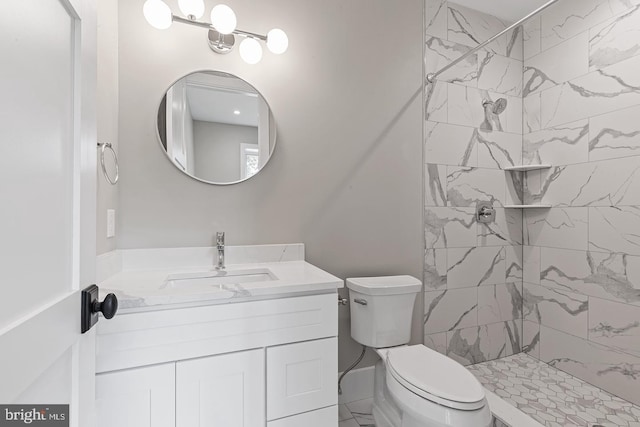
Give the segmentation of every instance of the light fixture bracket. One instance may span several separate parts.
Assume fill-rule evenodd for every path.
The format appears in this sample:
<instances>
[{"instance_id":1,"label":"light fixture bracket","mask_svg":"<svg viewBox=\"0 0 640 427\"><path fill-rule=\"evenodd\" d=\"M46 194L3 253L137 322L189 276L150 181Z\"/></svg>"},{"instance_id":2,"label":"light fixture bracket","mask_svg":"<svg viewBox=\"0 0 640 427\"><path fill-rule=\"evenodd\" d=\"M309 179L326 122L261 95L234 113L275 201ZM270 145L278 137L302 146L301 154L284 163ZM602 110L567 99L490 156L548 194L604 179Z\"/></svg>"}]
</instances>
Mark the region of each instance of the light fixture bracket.
<instances>
[{"instance_id":1,"label":"light fixture bracket","mask_svg":"<svg viewBox=\"0 0 640 427\"><path fill-rule=\"evenodd\" d=\"M235 44L235 38L234 34L223 34L212 28L210 28L208 32L208 39L209 47L215 52L221 54L228 54L233 48Z\"/></svg>"}]
</instances>

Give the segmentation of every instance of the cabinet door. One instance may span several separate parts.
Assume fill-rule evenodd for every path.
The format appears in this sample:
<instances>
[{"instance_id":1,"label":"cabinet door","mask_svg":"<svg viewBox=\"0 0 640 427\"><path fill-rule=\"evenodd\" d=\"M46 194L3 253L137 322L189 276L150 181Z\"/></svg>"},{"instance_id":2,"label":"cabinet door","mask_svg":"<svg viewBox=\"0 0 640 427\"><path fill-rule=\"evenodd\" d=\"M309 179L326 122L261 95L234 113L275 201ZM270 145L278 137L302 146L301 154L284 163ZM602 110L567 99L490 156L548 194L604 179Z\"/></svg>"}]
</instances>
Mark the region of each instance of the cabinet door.
<instances>
[{"instance_id":1,"label":"cabinet door","mask_svg":"<svg viewBox=\"0 0 640 427\"><path fill-rule=\"evenodd\" d=\"M265 427L265 385L264 350L255 350L228 354L181 362L176 363L176 427Z\"/></svg>"},{"instance_id":2,"label":"cabinet door","mask_svg":"<svg viewBox=\"0 0 640 427\"><path fill-rule=\"evenodd\" d=\"M267 348L267 416L269 421L321 408L336 405L338 400L337 389L338 368L337 363L337 338L332 338Z\"/></svg>"},{"instance_id":3,"label":"cabinet door","mask_svg":"<svg viewBox=\"0 0 640 427\"><path fill-rule=\"evenodd\" d=\"M175 363L101 374L96 375L96 401L97 427L175 427Z\"/></svg>"}]
</instances>

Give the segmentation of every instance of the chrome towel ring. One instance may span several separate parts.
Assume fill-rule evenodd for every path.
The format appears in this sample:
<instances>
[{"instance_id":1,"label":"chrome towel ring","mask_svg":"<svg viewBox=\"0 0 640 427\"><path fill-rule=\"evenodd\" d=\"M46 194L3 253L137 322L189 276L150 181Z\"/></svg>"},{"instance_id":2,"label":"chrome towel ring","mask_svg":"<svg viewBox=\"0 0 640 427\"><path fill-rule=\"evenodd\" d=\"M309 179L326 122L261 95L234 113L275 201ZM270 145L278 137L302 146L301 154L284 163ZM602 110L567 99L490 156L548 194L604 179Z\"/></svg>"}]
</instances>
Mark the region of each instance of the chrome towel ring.
<instances>
[{"instance_id":1,"label":"chrome towel ring","mask_svg":"<svg viewBox=\"0 0 640 427\"><path fill-rule=\"evenodd\" d=\"M97 146L101 149L100 154L101 167L106 180L112 185L116 185L118 181L119 177L119 171L118 160L117 155L111 143L98 143ZM105 164L105 152L107 148L110 150L113 156L115 165L115 177L112 179L108 173Z\"/></svg>"}]
</instances>

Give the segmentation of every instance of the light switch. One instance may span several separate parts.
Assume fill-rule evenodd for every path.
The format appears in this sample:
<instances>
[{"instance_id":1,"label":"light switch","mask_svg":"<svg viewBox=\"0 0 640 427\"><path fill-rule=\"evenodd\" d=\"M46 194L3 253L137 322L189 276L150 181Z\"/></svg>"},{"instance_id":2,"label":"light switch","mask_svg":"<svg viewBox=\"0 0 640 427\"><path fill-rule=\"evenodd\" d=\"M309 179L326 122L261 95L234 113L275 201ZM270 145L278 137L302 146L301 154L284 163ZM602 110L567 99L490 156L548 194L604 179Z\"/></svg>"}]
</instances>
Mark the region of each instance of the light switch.
<instances>
[{"instance_id":1,"label":"light switch","mask_svg":"<svg viewBox=\"0 0 640 427\"><path fill-rule=\"evenodd\" d=\"M111 209L107 209L107 238L110 238L115 237L115 210Z\"/></svg>"}]
</instances>

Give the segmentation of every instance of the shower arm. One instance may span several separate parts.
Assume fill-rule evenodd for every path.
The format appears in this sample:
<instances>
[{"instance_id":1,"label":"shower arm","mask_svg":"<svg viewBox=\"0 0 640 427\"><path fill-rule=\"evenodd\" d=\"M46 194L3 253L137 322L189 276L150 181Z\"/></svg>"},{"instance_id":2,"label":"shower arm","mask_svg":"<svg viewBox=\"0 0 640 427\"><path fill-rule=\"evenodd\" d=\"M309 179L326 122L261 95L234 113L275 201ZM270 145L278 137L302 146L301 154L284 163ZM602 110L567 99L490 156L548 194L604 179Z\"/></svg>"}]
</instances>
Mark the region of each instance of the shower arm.
<instances>
[{"instance_id":1,"label":"shower arm","mask_svg":"<svg viewBox=\"0 0 640 427\"><path fill-rule=\"evenodd\" d=\"M427 84L434 83L436 78L443 73L456 65L471 55L475 53L508 32L521 25L532 17L546 9L555 3L560 0L551 0L505 29L479 45L469 51L460 57L434 73L429 73L426 78Z\"/></svg>"}]
</instances>

